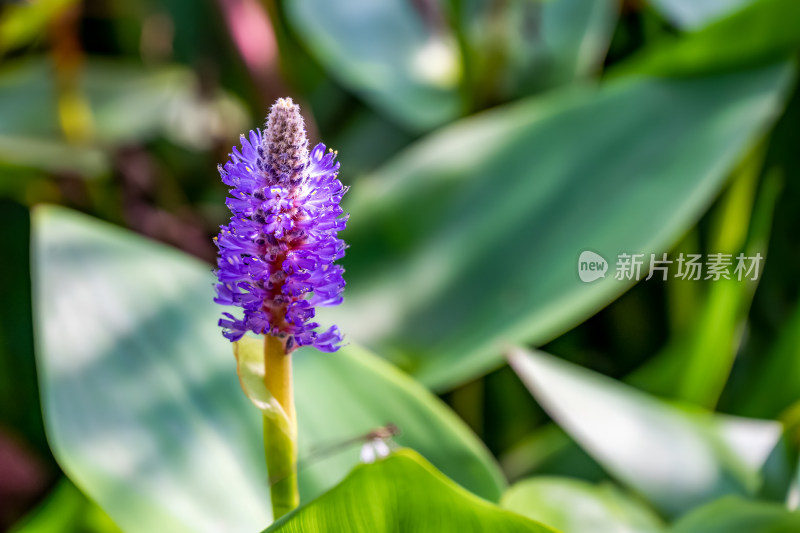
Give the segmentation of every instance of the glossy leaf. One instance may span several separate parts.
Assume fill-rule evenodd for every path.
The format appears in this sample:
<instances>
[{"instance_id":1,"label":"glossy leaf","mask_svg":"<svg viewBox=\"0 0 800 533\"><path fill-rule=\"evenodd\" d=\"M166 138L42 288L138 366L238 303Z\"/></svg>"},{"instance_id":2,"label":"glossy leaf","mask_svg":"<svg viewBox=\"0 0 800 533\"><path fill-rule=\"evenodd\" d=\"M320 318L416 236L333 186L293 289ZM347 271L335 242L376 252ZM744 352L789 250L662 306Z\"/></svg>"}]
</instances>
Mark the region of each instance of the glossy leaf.
<instances>
[{"instance_id":1,"label":"glossy leaf","mask_svg":"<svg viewBox=\"0 0 800 533\"><path fill-rule=\"evenodd\" d=\"M800 530L800 513L788 511L783 505L743 500L738 498L730 497L709 504L694 511L682 518L670 529L670 533L792 533Z\"/></svg>"},{"instance_id":2,"label":"glossy leaf","mask_svg":"<svg viewBox=\"0 0 800 533\"><path fill-rule=\"evenodd\" d=\"M587 89L513 104L460 122L414 145L353 190L347 208L352 214L346 238L351 246L344 263L348 271L348 298L343 306L326 314L359 341L378 348L428 384L443 390L500 365L503 344L514 340L540 344L573 327L621 294L631 284L608 277L590 284L581 282L576 273L580 252L590 249L606 258L612 269L619 252L650 254L667 251L676 238L694 222L719 189L727 172L749 142L770 124L780 109L791 71L783 65L755 71L689 80L650 79L622 80L596 91Z\"/></svg>"},{"instance_id":3,"label":"glossy leaf","mask_svg":"<svg viewBox=\"0 0 800 533\"><path fill-rule=\"evenodd\" d=\"M323 496L277 521L265 532L347 531L353 533L386 533L398 531L412 531L416 533L439 533L471 531L553 533L554 530L496 506L469 493L445 477L423 458L411 450L400 450L375 463L357 466L344 481Z\"/></svg>"},{"instance_id":4,"label":"glossy leaf","mask_svg":"<svg viewBox=\"0 0 800 533\"><path fill-rule=\"evenodd\" d=\"M667 515L676 515L725 494L754 494L763 482L759 471L781 438L783 426L776 422L719 415L667 403L614 380L546 354L517 349L510 356L511 365L537 400L560 426L566 431L612 475L645 497Z\"/></svg>"},{"instance_id":5,"label":"glossy leaf","mask_svg":"<svg viewBox=\"0 0 800 533\"><path fill-rule=\"evenodd\" d=\"M658 533L664 531L664 525L655 513L637 500L610 485L595 485L576 479L552 477L536 477L516 483L503 496L501 506L555 528L564 533Z\"/></svg>"},{"instance_id":6,"label":"glossy leaf","mask_svg":"<svg viewBox=\"0 0 800 533\"><path fill-rule=\"evenodd\" d=\"M333 3L323 0L298 0L285 3L288 18L303 42L334 78L401 123L417 130L424 130L455 118L462 110L457 88L461 78L461 59L454 38L442 27L438 27L421 4L399 0L372 2L365 0L344 0Z\"/></svg>"},{"instance_id":7,"label":"glossy leaf","mask_svg":"<svg viewBox=\"0 0 800 533\"><path fill-rule=\"evenodd\" d=\"M34 306L37 334L37 359L47 433L54 453L65 472L127 532L161 531L182 532L253 531L269 523L268 487L262 447L261 415L240 390L231 344L222 337L216 323L221 310L213 301L211 268L172 249L62 208L40 207L34 213ZM437 399L393 367L353 345L334 355L305 350L295 354L295 386L300 427L301 498L306 502L336 484L358 460L358 447L319 458L308 454L392 421L404 432L397 441L417 449L466 488L489 499L498 499L504 483L497 467L475 436Z\"/></svg>"}]
</instances>

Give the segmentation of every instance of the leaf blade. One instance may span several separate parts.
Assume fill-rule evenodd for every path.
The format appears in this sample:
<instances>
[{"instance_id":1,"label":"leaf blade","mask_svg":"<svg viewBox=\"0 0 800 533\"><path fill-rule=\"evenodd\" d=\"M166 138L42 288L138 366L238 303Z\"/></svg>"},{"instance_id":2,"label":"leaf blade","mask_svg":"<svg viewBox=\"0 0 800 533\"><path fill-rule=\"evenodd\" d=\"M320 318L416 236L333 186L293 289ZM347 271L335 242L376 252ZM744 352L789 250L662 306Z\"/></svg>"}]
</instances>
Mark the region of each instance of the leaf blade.
<instances>
[{"instance_id":1,"label":"leaf blade","mask_svg":"<svg viewBox=\"0 0 800 533\"><path fill-rule=\"evenodd\" d=\"M252 531L269 522L268 483L262 448L261 416L240 390L230 343L223 339L216 324L221 309L214 303L211 268L175 250L63 208L44 206L34 210L33 228L36 353L47 435L57 459L71 479L106 511L126 531ZM487 498L498 499L505 483L494 460L464 424L436 398L394 367L352 345L334 356L304 349L297 353L295 368L301 450L308 451L392 421L405 430L399 442L418 448L465 487ZM357 448L322 461L301 474L301 497L308 501L337 483L358 460ZM360 383L352 386L347 378L357 375Z\"/></svg>"},{"instance_id":2,"label":"leaf blade","mask_svg":"<svg viewBox=\"0 0 800 533\"><path fill-rule=\"evenodd\" d=\"M744 495L757 493L762 480L759 471L782 438L782 425L776 422L717 415L691 408L669 404L604 376L546 354L517 349L509 357L511 365L537 400L572 437L609 472L622 482L645 497L663 513L674 516L694 507L700 502L708 502L722 495L735 494Z\"/></svg>"},{"instance_id":3,"label":"leaf blade","mask_svg":"<svg viewBox=\"0 0 800 533\"><path fill-rule=\"evenodd\" d=\"M372 464L360 465L339 485L318 499L280 519L264 532L323 531L344 528L348 531L377 533L401 530L423 533L428 532L486 531L509 532L554 533L552 529L495 506L469 493L445 477L419 455L409 450L402 449Z\"/></svg>"},{"instance_id":4,"label":"leaf blade","mask_svg":"<svg viewBox=\"0 0 800 533\"><path fill-rule=\"evenodd\" d=\"M586 89L548 99L529 100L461 121L404 152L353 191L346 207L352 215L346 238L351 246L344 261L349 273L348 298L341 307L321 315L344 326L353 338L384 353L428 385L442 390L499 366L503 342L544 343L590 316L628 288L628 282L605 279L593 284L581 283L574 270L580 252L589 249L611 261L619 253L661 253L696 219L717 192L742 148L771 122L779 109L792 71L781 65L762 70L693 80L644 79L619 81L598 91Z\"/></svg>"}]
</instances>

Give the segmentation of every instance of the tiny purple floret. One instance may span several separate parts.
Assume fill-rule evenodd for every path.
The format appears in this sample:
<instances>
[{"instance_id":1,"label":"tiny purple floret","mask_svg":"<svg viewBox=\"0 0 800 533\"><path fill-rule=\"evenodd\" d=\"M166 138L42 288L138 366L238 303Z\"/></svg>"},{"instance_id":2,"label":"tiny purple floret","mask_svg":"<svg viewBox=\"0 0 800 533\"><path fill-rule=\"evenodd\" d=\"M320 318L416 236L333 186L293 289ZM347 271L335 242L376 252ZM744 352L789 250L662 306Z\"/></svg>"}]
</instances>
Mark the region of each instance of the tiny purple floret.
<instances>
[{"instance_id":1,"label":"tiny purple floret","mask_svg":"<svg viewBox=\"0 0 800 533\"><path fill-rule=\"evenodd\" d=\"M241 136L241 151L234 147L229 159L219 170L223 182L232 188L226 202L232 214L229 224L224 226L215 240L219 251L215 303L243 308L242 319L226 312L219 323L227 340L236 341L247 332L272 335L282 339L287 353L300 346L310 345L327 352L337 351L343 337L336 325L323 332L316 331L320 324L313 321L316 307L339 305L344 287L343 268L334 262L343 256L346 245L336 234L345 228L347 219L339 204L347 190L337 178L339 163L334 161L336 153L319 143L309 153L304 124L298 106L288 98L278 100L271 108L264 133L257 129Z\"/></svg>"}]
</instances>

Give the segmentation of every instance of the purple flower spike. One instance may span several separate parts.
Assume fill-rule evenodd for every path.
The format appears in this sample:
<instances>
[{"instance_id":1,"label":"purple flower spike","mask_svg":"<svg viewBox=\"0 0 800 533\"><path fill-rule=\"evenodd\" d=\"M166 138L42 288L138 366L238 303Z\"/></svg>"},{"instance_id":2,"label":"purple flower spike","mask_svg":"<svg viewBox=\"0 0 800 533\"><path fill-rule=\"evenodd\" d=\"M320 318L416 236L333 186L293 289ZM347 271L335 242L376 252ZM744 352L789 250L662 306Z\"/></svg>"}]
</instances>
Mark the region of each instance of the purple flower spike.
<instances>
[{"instance_id":1,"label":"purple flower spike","mask_svg":"<svg viewBox=\"0 0 800 533\"><path fill-rule=\"evenodd\" d=\"M347 215L342 216L340 201L347 190L337 178L339 164L334 161L336 153L319 144L309 153L304 123L297 105L288 98L278 100L271 108L264 133L259 130L250 131L249 137L241 136L241 149L233 148L230 158L219 170L223 182L232 188L226 203L232 213L230 223L223 227L215 240L219 251L215 302L243 308L243 318L239 319L227 312L219 322L224 336L234 342L248 332L272 335L282 339L288 353L299 346L312 345L325 352L337 351L342 340L340 330L334 326L324 332L315 331L319 324L313 322L316 306L339 305L345 284L342 267L333 263L343 256L346 245L336 234L346 226Z\"/></svg>"}]
</instances>

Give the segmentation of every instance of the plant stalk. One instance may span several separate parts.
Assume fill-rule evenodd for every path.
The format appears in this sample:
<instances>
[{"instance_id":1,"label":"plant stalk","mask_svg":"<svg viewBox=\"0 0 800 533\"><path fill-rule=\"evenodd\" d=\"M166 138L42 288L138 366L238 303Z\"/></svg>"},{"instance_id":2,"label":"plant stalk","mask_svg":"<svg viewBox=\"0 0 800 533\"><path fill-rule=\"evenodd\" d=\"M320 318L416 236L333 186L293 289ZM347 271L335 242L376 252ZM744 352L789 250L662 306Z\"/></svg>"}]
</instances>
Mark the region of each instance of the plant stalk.
<instances>
[{"instance_id":1,"label":"plant stalk","mask_svg":"<svg viewBox=\"0 0 800 533\"><path fill-rule=\"evenodd\" d=\"M274 519L278 519L300 505L297 477L297 426L292 383L291 355L285 353L284 345L281 339L267 334L264 339L265 385L286 415L286 418L267 414L263 415L264 427L264 448L271 487L270 491Z\"/></svg>"}]
</instances>

